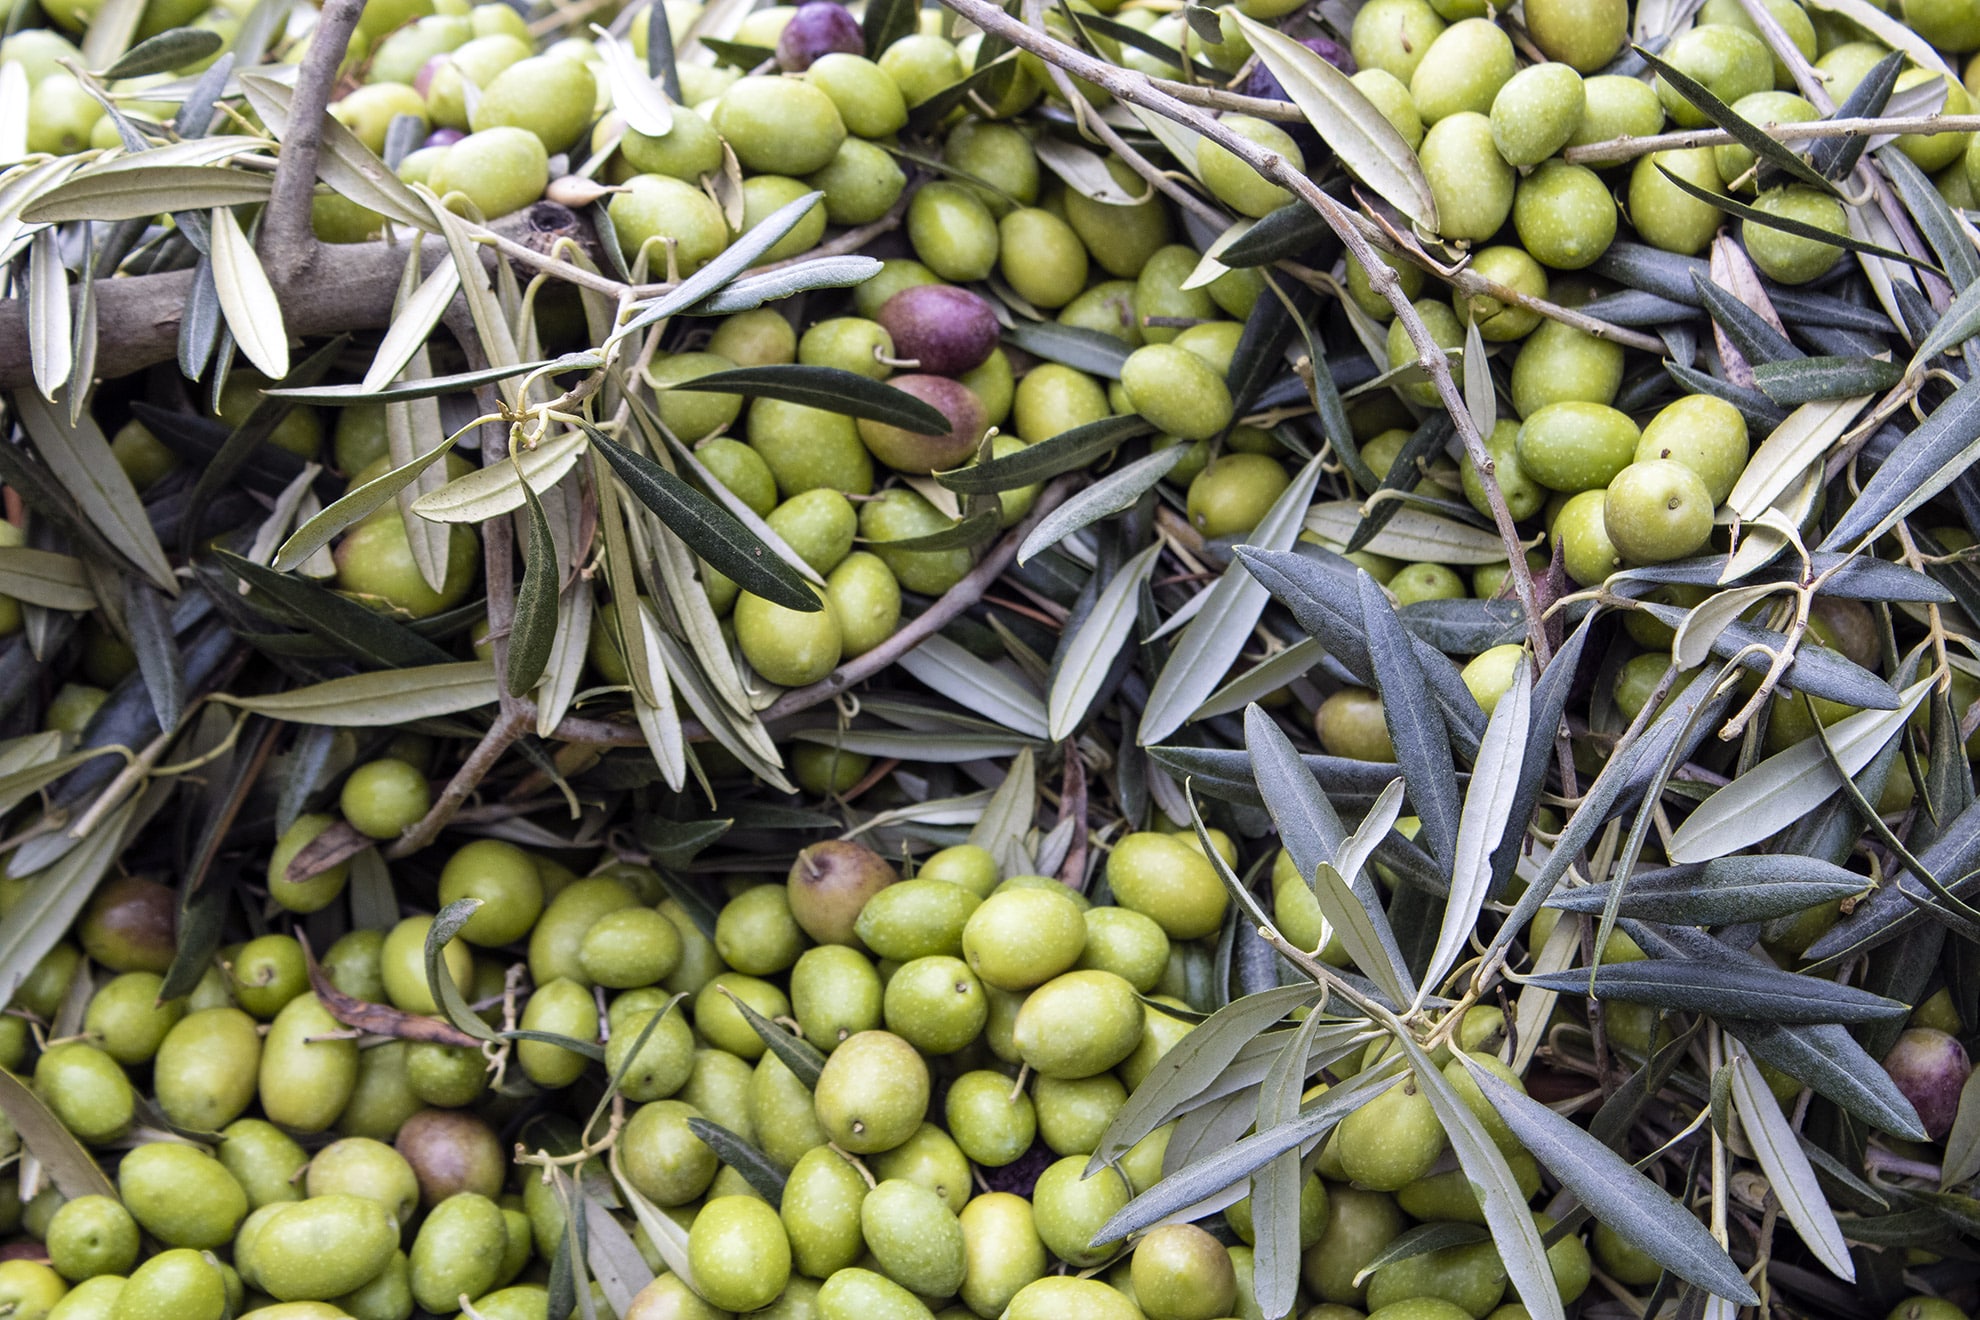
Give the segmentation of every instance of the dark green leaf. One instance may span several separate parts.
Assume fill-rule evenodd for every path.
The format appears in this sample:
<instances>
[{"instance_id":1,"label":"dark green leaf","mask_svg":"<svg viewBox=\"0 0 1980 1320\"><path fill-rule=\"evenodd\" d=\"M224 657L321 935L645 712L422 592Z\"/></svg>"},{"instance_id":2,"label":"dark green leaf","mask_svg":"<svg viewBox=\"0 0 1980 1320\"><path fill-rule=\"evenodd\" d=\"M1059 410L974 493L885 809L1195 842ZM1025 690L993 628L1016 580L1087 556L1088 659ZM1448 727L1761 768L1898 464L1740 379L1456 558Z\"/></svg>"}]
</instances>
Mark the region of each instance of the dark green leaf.
<instances>
[{"instance_id":1,"label":"dark green leaf","mask_svg":"<svg viewBox=\"0 0 1980 1320\"><path fill-rule=\"evenodd\" d=\"M214 108L224 91L236 61L236 54L230 51L223 54L201 74L193 89L181 104L173 123L174 130L183 138L191 139L205 136L213 117Z\"/></svg>"},{"instance_id":2,"label":"dark green leaf","mask_svg":"<svg viewBox=\"0 0 1980 1320\"><path fill-rule=\"evenodd\" d=\"M304 578L278 573L232 552L216 549L213 556L217 564L280 608L280 622L303 627L336 647L339 651L374 665L401 668L449 662L455 657L408 628L352 600Z\"/></svg>"},{"instance_id":3,"label":"dark green leaf","mask_svg":"<svg viewBox=\"0 0 1980 1320\"><path fill-rule=\"evenodd\" d=\"M1879 162L1895 186L1912 218L1944 267L1954 288L1962 291L1980 280L1980 259L1951 209L1927 175L1899 149L1879 153ZM1889 333L1889 326L1871 326L1873 333Z\"/></svg>"},{"instance_id":4,"label":"dark green leaf","mask_svg":"<svg viewBox=\"0 0 1980 1320\"><path fill-rule=\"evenodd\" d=\"M222 945L233 896L231 883L215 883L202 886L180 908L176 929L173 959L157 992L158 1000L164 1001L188 994L199 984Z\"/></svg>"},{"instance_id":5,"label":"dark green leaf","mask_svg":"<svg viewBox=\"0 0 1980 1320\"><path fill-rule=\"evenodd\" d=\"M1014 56L1005 56L980 62L971 73L937 92L914 107L909 116L909 130L914 133L925 133L935 128L957 107L965 104L973 92L987 104L997 104L1021 71ZM992 43L986 38L983 53L987 55Z\"/></svg>"},{"instance_id":6,"label":"dark green leaf","mask_svg":"<svg viewBox=\"0 0 1980 1320\"><path fill-rule=\"evenodd\" d=\"M1148 755L1174 778L1192 780L1197 791L1223 801L1263 808L1264 802L1256 788L1251 757L1243 750L1198 748L1167 745L1148 748ZM1307 753L1299 759L1316 776L1330 800L1351 811L1365 811L1395 775L1394 763L1365 762Z\"/></svg>"},{"instance_id":7,"label":"dark green leaf","mask_svg":"<svg viewBox=\"0 0 1980 1320\"><path fill-rule=\"evenodd\" d=\"M1892 51L1867 72L1836 112L1835 118L1874 118L1881 115L1907 62L1903 52ZM1852 172L1868 144L1867 135L1851 136L1818 141L1810 153L1810 161L1814 168L1830 179L1841 180Z\"/></svg>"},{"instance_id":8,"label":"dark green leaf","mask_svg":"<svg viewBox=\"0 0 1980 1320\"><path fill-rule=\"evenodd\" d=\"M225 490L249 456L272 435L276 426L291 412L295 404L289 398L264 395L200 473L189 503L195 509L203 507ZM337 361L350 336L339 335L293 368L282 384L291 388L305 388L316 385ZM187 519L184 541L188 551L199 524L196 519Z\"/></svg>"},{"instance_id":9,"label":"dark green leaf","mask_svg":"<svg viewBox=\"0 0 1980 1320\"><path fill-rule=\"evenodd\" d=\"M702 316L724 315L751 309L801 293L820 289L852 287L866 281L880 270L882 263L877 259L865 256L821 257L778 270L740 278L687 310L687 315Z\"/></svg>"},{"instance_id":10,"label":"dark green leaf","mask_svg":"<svg viewBox=\"0 0 1980 1320\"><path fill-rule=\"evenodd\" d=\"M1865 357L1851 358L1824 356L1753 364L1756 385L1779 405L1793 407L1809 402L1876 394L1895 387L1903 379L1904 371L1898 364Z\"/></svg>"},{"instance_id":11,"label":"dark green leaf","mask_svg":"<svg viewBox=\"0 0 1980 1320\"><path fill-rule=\"evenodd\" d=\"M932 552L975 547L986 543L995 537L1000 525L1000 510L992 506L935 531L909 538L882 541L891 551Z\"/></svg>"},{"instance_id":12,"label":"dark green leaf","mask_svg":"<svg viewBox=\"0 0 1980 1320\"><path fill-rule=\"evenodd\" d=\"M199 381L212 357L224 324L210 261L203 253L198 259L180 321L177 349L179 370L188 380Z\"/></svg>"},{"instance_id":13,"label":"dark green leaf","mask_svg":"<svg viewBox=\"0 0 1980 1320\"><path fill-rule=\"evenodd\" d=\"M1090 33L1096 33L1153 56L1179 71L1187 63L1198 77L1216 81L1222 77L1215 68L1200 60L1186 60L1180 51L1147 32L1095 12L1080 11L1077 17L1081 27ZM1209 12L1192 6L1191 15ZM1221 43L1221 32L1214 42Z\"/></svg>"},{"instance_id":14,"label":"dark green leaf","mask_svg":"<svg viewBox=\"0 0 1980 1320\"><path fill-rule=\"evenodd\" d=\"M866 58L876 60L897 41L915 32L919 13L918 0L872 0L865 12L862 28Z\"/></svg>"},{"instance_id":15,"label":"dark green leaf","mask_svg":"<svg viewBox=\"0 0 1980 1320\"><path fill-rule=\"evenodd\" d=\"M165 597L154 588L135 577L126 577L125 618L140 673L162 730L175 730L184 712L187 694L185 676Z\"/></svg>"},{"instance_id":16,"label":"dark green leaf","mask_svg":"<svg viewBox=\"0 0 1980 1320\"><path fill-rule=\"evenodd\" d=\"M1756 367L1763 363L1794 360L1805 356L1764 317L1730 291L1702 275L1694 274L1693 279L1702 302L1712 320L1747 361Z\"/></svg>"},{"instance_id":17,"label":"dark green leaf","mask_svg":"<svg viewBox=\"0 0 1980 1320\"><path fill-rule=\"evenodd\" d=\"M1490 1233L1480 1225L1458 1222L1434 1222L1419 1225L1400 1234L1367 1260L1356 1273L1353 1281L1357 1287L1374 1273L1385 1266L1454 1247L1469 1245L1489 1240Z\"/></svg>"},{"instance_id":18,"label":"dark green leaf","mask_svg":"<svg viewBox=\"0 0 1980 1320\"><path fill-rule=\"evenodd\" d=\"M1712 962L1659 960L1603 964L1594 969L1594 997L1650 1005L1666 1009L1769 1020L1784 1023L1864 1022L1903 1015L1909 1011L1906 1005L1851 987L1750 962L1729 960ZM1590 984L1584 968L1535 976L1527 983L1572 995Z\"/></svg>"},{"instance_id":19,"label":"dark green leaf","mask_svg":"<svg viewBox=\"0 0 1980 1320\"><path fill-rule=\"evenodd\" d=\"M964 493L990 493L1021 488L1067 472L1091 467L1125 441L1154 429L1136 414L1110 417L1077 426L1004 457L938 474L936 479L947 488Z\"/></svg>"},{"instance_id":20,"label":"dark green leaf","mask_svg":"<svg viewBox=\"0 0 1980 1320\"><path fill-rule=\"evenodd\" d=\"M1760 158L1802 181L1830 194L1835 192L1834 185L1786 144L1768 135L1721 100L1700 82L1663 61L1639 44L1631 48L1661 76L1662 80L1710 121Z\"/></svg>"},{"instance_id":21,"label":"dark green leaf","mask_svg":"<svg viewBox=\"0 0 1980 1320\"><path fill-rule=\"evenodd\" d=\"M1933 898L1916 877L1902 873L1889 878L1847 917L1813 942L1805 955L1824 972L1841 962L1899 937L1926 918L1933 907ZM1955 895L1970 901L1980 884L1980 803L1974 803L1941 828L1939 835L1918 859L1937 876L1960 876L1948 886Z\"/></svg>"},{"instance_id":22,"label":"dark green leaf","mask_svg":"<svg viewBox=\"0 0 1980 1320\"><path fill-rule=\"evenodd\" d=\"M1657 162L1658 171L1679 190L1740 220L1853 252L1880 257L1931 270L1938 269L1930 262L1899 251L1859 240L1846 233L1837 233L1797 220L1763 211L1733 199L1722 193L1713 193L1683 178Z\"/></svg>"},{"instance_id":23,"label":"dark green leaf","mask_svg":"<svg viewBox=\"0 0 1980 1320\"><path fill-rule=\"evenodd\" d=\"M727 511L651 459L613 441L588 423L580 423L594 447L632 494L701 557L749 591L790 609L813 613L823 608L813 588Z\"/></svg>"},{"instance_id":24,"label":"dark green leaf","mask_svg":"<svg viewBox=\"0 0 1980 1320\"><path fill-rule=\"evenodd\" d=\"M1822 542L1821 549L1844 551L1875 536L1944 489L1980 457L1980 379L1963 385L1931 413L1925 422L1900 441Z\"/></svg>"},{"instance_id":25,"label":"dark green leaf","mask_svg":"<svg viewBox=\"0 0 1980 1320\"><path fill-rule=\"evenodd\" d=\"M542 676L555 640L561 573L549 525L539 497L526 480L521 483L531 523L523 579L516 596L507 652L506 680L509 694L519 697L532 690Z\"/></svg>"},{"instance_id":26,"label":"dark green leaf","mask_svg":"<svg viewBox=\"0 0 1980 1320\"><path fill-rule=\"evenodd\" d=\"M1796 1025L1725 1018L1719 1024L1740 1039L1758 1059L1797 1079L1875 1128L1909 1140L1925 1140L1925 1131L1909 1101L1898 1091L1887 1073L1867 1054L1842 1025Z\"/></svg>"},{"instance_id":27,"label":"dark green leaf","mask_svg":"<svg viewBox=\"0 0 1980 1320\"><path fill-rule=\"evenodd\" d=\"M716 55L721 61L745 70L751 69L775 57L774 49L751 44L705 36L699 36L699 43Z\"/></svg>"},{"instance_id":28,"label":"dark green leaf","mask_svg":"<svg viewBox=\"0 0 1980 1320\"><path fill-rule=\"evenodd\" d=\"M590 370L600 366L602 360L596 352L587 351L559 357L402 382L367 392L358 384L342 384L304 388L284 386L263 391L268 396L317 406L346 406L410 400L453 394L546 368L553 372Z\"/></svg>"},{"instance_id":29,"label":"dark green leaf","mask_svg":"<svg viewBox=\"0 0 1980 1320\"><path fill-rule=\"evenodd\" d=\"M1460 807L1454 763L1447 729L1432 707L1419 698L1427 683L1412 640L1402 626L1389 599L1372 578L1363 573L1358 576L1362 621L1378 692L1383 693L1383 716L1421 828L1420 838L1447 872L1452 867Z\"/></svg>"},{"instance_id":30,"label":"dark green leaf","mask_svg":"<svg viewBox=\"0 0 1980 1320\"><path fill-rule=\"evenodd\" d=\"M1347 555L1364 549L1402 507L1402 500L1395 498L1375 499L1376 494L1412 490L1425 477L1418 464L1435 454L1440 455L1453 430L1450 418L1442 411L1432 411L1399 447L1377 489L1363 505L1363 516L1343 550Z\"/></svg>"},{"instance_id":31,"label":"dark green leaf","mask_svg":"<svg viewBox=\"0 0 1980 1320\"><path fill-rule=\"evenodd\" d=\"M1512 1087L1481 1067L1469 1069L1474 1082L1529 1152L1603 1222L1628 1243L1675 1274L1738 1304L1751 1305L1758 1297L1707 1229L1675 1200L1580 1127Z\"/></svg>"},{"instance_id":32,"label":"dark green leaf","mask_svg":"<svg viewBox=\"0 0 1980 1320\"><path fill-rule=\"evenodd\" d=\"M722 1163L734 1169L773 1207L780 1206L785 1183L785 1175L763 1152L730 1130L699 1116L691 1116L688 1120L689 1129L718 1156Z\"/></svg>"},{"instance_id":33,"label":"dark green leaf","mask_svg":"<svg viewBox=\"0 0 1980 1320\"><path fill-rule=\"evenodd\" d=\"M424 948L424 971L429 991L444 1017L457 1029L480 1040L493 1042L502 1038L470 1007L443 961L443 950L483 903L479 898L463 898L447 905L434 918L428 930Z\"/></svg>"},{"instance_id":34,"label":"dark green leaf","mask_svg":"<svg viewBox=\"0 0 1980 1320\"><path fill-rule=\"evenodd\" d=\"M1803 646L1796 650L1794 662L1787 668L1787 686L1810 695L1868 709L1891 710L1898 706L1897 697L1882 679L1827 648ZM1712 644L1712 654L1728 660L1742 649L1758 644L1771 650L1785 646L1785 635L1739 621L1726 626ZM1671 627L1676 627L1687 611L1649 602L1643 608ZM1769 655L1750 653L1740 661L1742 667L1764 674L1771 662ZM1980 426L1980 415L1973 420Z\"/></svg>"},{"instance_id":35,"label":"dark green leaf","mask_svg":"<svg viewBox=\"0 0 1980 1320\"><path fill-rule=\"evenodd\" d=\"M726 370L679 382L668 388L683 391L727 393L749 398L773 398L855 418L868 419L921 434L943 435L951 429L947 418L933 406L897 388L841 368L796 364L774 364Z\"/></svg>"},{"instance_id":36,"label":"dark green leaf","mask_svg":"<svg viewBox=\"0 0 1980 1320\"><path fill-rule=\"evenodd\" d=\"M735 822L729 819L717 819L677 822L650 815L640 819L637 827L641 844L660 866L670 868L686 867L701 852L728 832Z\"/></svg>"},{"instance_id":37,"label":"dark green leaf","mask_svg":"<svg viewBox=\"0 0 1980 1320\"><path fill-rule=\"evenodd\" d=\"M809 1089L815 1088L825 1063L825 1055L808 1042L776 1023L764 1017L740 997L724 986L722 992L771 1051Z\"/></svg>"},{"instance_id":38,"label":"dark green leaf","mask_svg":"<svg viewBox=\"0 0 1980 1320\"><path fill-rule=\"evenodd\" d=\"M1295 201L1270 212L1226 248L1217 258L1227 266L1237 268L1264 266L1282 259L1297 257L1332 237L1332 231L1318 213L1301 201Z\"/></svg>"},{"instance_id":39,"label":"dark green leaf","mask_svg":"<svg viewBox=\"0 0 1980 1320\"><path fill-rule=\"evenodd\" d=\"M1831 904L1867 889L1867 878L1810 857L1787 855L1733 855L1700 865L1641 872L1629 879L1615 911L1621 916L1673 924L1711 926L1766 920L1795 914L1817 904ZM1601 912L1617 881L1556 892L1546 905L1572 912Z\"/></svg>"},{"instance_id":40,"label":"dark green leaf","mask_svg":"<svg viewBox=\"0 0 1980 1320\"><path fill-rule=\"evenodd\" d=\"M1112 380L1120 380L1122 367L1131 349L1120 340L1102 332L1050 322L1020 321L1004 333L1005 341L1038 357Z\"/></svg>"},{"instance_id":41,"label":"dark green leaf","mask_svg":"<svg viewBox=\"0 0 1980 1320\"><path fill-rule=\"evenodd\" d=\"M1734 385L1682 364L1666 360L1664 370L1688 393L1700 393L1725 400L1737 408L1754 434L1769 434L1787 418L1787 412L1759 391Z\"/></svg>"}]
</instances>

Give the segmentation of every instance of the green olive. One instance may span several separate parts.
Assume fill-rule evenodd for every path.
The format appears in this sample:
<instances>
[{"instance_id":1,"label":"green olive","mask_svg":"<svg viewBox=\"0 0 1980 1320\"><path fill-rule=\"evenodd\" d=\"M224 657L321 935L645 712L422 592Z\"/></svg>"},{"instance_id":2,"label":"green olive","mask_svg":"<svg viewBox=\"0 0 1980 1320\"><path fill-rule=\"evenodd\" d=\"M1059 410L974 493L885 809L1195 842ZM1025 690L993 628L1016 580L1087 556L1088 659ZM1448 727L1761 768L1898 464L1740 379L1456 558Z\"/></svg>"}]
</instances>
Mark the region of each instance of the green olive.
<instances>
[{"instance_id":1,"label":"green olive","mask_svg":"<svg viewBox=\"0 0 1980 1320\"><path fill-rule=\"evenodd\" d=\"M1592 170L1549 159L1519 183L1513 209L1513 224L1526 250L1539 261L1556 269L1579 270L1591 264L1609 249L1617 228L1617 207L1607 187Z\"/></svg>"},{"instance_id":2,"label":"green olive","mask_svg":"<svg viewBox=\"0 0 1980 1320\"><path fill-rule=\"evenodd\" d=\"M1741 236L1750 257L1761 273L1785 285L1808 283L1826 273L1843 253L1841 247L1746 219L1741 222ZM1809 187L1793 186L1763 192L1752 204L1756 211L1841 236L1850 232L1841 203L1824 193Z\"/></svg>"},{"instance_id":3,"label":"green olive","mask_svg":"<svg viewBox=\"0 0 1980 1320\"><path fill-rule=\"evenodd\" d=\"M1349 44L1356 64L1361 70L1380 69L1407 85L1435 39L1447 28L1445 22L1426 0L1371 0L1354 15Z\"/></svg>"},{"instance_id":4,"label":"green olive","mask_svg":"<svg viewBox=\"0 0 1980 1320\"><path fill-rule=\"evenodd\" d=\"M1709 193L1725 192L1712 147L1655 152L1640 159L1632 170L1628 194L1628 215L1639 236L1653 246L1688 256L1703 250L1720 225L1721 213L1716 206L1686 193L1665 177L1665 170Z\"/></svg>"},{"instance_id":5,"label":"green olive","mask_svg":"<svg viewBox=\"0 0 1980 1320\"><path fill-rule=\"evenodd\" d=\"M1515 171L1500 155L1493 139L1491 121L1481 112L1461 109L1435 121L1426 134L1418 155L1437 210L1439 232L1447 239L1482 242L1493 237L1511 211L1515 189Z\"/></svg>"}]
</instances>

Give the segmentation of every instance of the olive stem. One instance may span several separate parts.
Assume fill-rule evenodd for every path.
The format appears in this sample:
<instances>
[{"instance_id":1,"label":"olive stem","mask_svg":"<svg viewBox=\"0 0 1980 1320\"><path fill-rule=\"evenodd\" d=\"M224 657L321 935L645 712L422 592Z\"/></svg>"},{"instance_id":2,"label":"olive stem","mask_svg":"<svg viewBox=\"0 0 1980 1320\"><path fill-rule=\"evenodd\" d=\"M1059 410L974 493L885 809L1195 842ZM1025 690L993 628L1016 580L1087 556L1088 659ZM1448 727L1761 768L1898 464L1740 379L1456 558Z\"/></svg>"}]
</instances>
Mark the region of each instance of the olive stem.
<instances>
[{"instance_id":1,"label":"olive stem","mask_svg":"<svg viewBox=\"0 0 1980 1320\"><path fill-rule=\"evenodd\" d=\"M1249 96L1220 88L1151 77L1149 83L1161 92L1180 102L1214 111L1234 111L1262 119L1291 123L1306 123L1305 114L1294 104L1287 101Z\"/></svg>"},{"instance_id":2,"label":"olive stem","mask_svg":"<svg viewBox=\"0 0 1980 1320\"><path fill-rule=\"evenodd\" d=\"M1075 50L1012 17L988 0L942 0L943 4L986 32L1006 39L1055 66L1091 82L1121 100L1147 108L1207 138L1231 152L1267 180L1297 195L1320 215L1369 274L1371 286L1391 304L1472 461L1507 553L1509 572L1524 613L1537 667L1543 668L1551 656L1532 575L1525 562L1522 543L1494 474L1494 465L1439 347L1399 286L1399 279L1378 257L1351 213L1281 155L1250 141L1200 109L1185 104L1155 88L1147 77Z\"/></svg>"},{"instance_id":3,"label":"olive stem","mask_svg":"<svg viewBox=\"0 0 1980 1320\"><path fill-rule=\"evenodd\" d=\"M1980 114L1956 115L1936 114L1910 117L1833 119L1806 122L1756 125L1759 131L1778 141L1793 143L1861 136L1980 131ZM1701 129L1642 136L1625 136L1568 148L1561 156L1569 164L1596 165L1621 163L1660 151L1738 144L1734 137L1722 129Z\"/></svg>"},{"instance_id":4,"label":"olive stem","mask_svg":"<svg viewBox=\"0 0 1980 1320\"><path fill-rule=\"evenodd\" d=\"M341 61L364 8L363 0L329 0L322 7L299 71L290 105L288 139L283 142L261 232L263 256L275 269L272 273L278 284L291 281L309 266L317 250L311 216L323 123Z\"/></svg>"}]
</instances>

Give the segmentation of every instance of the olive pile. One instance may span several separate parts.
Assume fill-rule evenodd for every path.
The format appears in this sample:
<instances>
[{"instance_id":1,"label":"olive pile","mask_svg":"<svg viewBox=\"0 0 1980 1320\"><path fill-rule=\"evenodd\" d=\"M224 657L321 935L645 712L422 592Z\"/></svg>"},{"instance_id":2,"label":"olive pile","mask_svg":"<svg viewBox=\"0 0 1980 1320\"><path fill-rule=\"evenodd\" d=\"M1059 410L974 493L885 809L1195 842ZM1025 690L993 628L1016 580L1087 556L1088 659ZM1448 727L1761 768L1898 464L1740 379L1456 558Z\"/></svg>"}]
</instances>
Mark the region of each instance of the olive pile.
<instances>
[{"instance_id":1,"label":"olive pile","mask_svg":"<svg viewBox=\"0 0 1980 1320\"><path fill-rule=\"evenodd\" d=\"M327 1001L312 990L307 951L293 935L272 933L226 949L188 997L156 998L171 952L169 891L148 880L113 884L16 997L21 1010L52 1018L88 966L109 974L89 996L79 1035L35 1049L22 1016L5 1017L4 1055L75 1137L116 1162L116 1195L0 1197L0 1210L47 1251L0 1261L0 1297L20 1317L136 1317L403 1320L413 1312L540 1320L567 1215L541 1160L556 1155L580 1182L607 1177L679 1226L695 1287L691 1292L635 1219L625 1225L657 1278L634 1298L623 1320L749 1312L778 1317L958 1314L1044 1320L1076 1314L1182 1320L1251 1315L1247 1202L1227 1207L1225 1241L1192 1224L1156 1229L1125 1251L1094 1232L1160 1175L1172 1123L1143 1139L1114 1167L1083 1177L1089 1153L1155 1062L1191 1029L1182 985L1188 945L1217 933L1229 898L1193 837L1141 832L1119 840L1105 868L1113 903L1097 905L1045 876L1000 876L988 852L963 844L928 855L909 879L857 842L818 843L801 852L787 882L739 881L706 932L645 867L617 862L585 877L496 839L461 845L440 871L438 901L480 900L438 964L491 1025L529 1032L498 1052L442 1041L424 958L432 917L344 934L322 956ZM1413 1088L1398 1088L1351 1118L1322 1152L1301 1200L1306 1282L1323 1317L1361 1306L1393 1317L1518 1316L1490 1245L1455 1247L1357 1274L1409 1222L1480 1222L1476 1199L1443 1159L1443 1130ZM302 819L272 852L268 891L297 912L320 910L345 882L342 867L298 884L283 870L328 818ZM1497 1009L1476 1009L1454 1039L1513 1084ZM347 1031L330 1006L390 1005L404 1039ZM1569 1235L1550 1254L1564 1298L1589 1283L1589 1250ZM582 1149L566 1115L588 1109L616 1078L615 1118ZM809 1087L761 1033L778 1033L824 1064ZM1645 1262L1597 1230L1595 1259L1624 1279ZM689 1124L702 1118L722 1127L739 1170ZM602 1065L554 1040L604 1041ZM1506 1147L1537 1192L1538 1170L1506 1133Z\"/></svg>"}]
</instances>

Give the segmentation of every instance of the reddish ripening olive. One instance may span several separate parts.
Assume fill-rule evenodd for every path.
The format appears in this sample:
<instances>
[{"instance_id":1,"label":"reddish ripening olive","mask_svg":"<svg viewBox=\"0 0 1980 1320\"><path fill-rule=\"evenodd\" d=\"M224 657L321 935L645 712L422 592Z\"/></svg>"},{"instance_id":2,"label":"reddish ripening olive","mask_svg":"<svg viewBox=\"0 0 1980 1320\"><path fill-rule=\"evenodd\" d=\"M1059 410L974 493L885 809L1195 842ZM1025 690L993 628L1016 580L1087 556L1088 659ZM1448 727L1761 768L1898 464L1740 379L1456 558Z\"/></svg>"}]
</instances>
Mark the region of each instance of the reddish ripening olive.
<instances>
[{"instance_id":1,"label":"reddish ripening olive","mask_svg":"<svg viewBox=\"0 0 1980 1320\"><path fill-rule=\"evenodd\" d=\"M173 889L156 881L137 877L120 877L100 888L80 925L80 938L88 955L115 972L147 971L162 974L170 968L175 951L176 899Z\"/></svg>"},{"instance_id":2,"label":"reddish ripening olive","mask_svg":"<svg viewBox=\"0 0 1980 1320\"><path fill-rule=\"evenodd\" d=\"M915 374L895 377L888 383L932 406L950 422L948 431L937 434L925 434L864 418L856 423L861 440L875 457L900 472L923 474L959 467L975 454L985 429L983 406L976 393L960 382L944 376Z\"/></svg>"},{"instance_id":3,"label":"reddish ripening olive","mask_svg":"<svg viewBox=\"0 0 1980 1320\"><path fill-rule=\"evenodd\" d=\"M985 362L996 347L1000 330L988 302L970 290L951 285L933 284L908 287L888 298L875 319L889 332L897 358L916 361L921 371L942 376L959 376Z\"/></svg>"},{"instance_id":4,"label":"reddish ripening olive","mask_svg":"<svg viewBox=\"0 0 1980 1320\"><path fill-rule=\"evenodd\" d=\"M808 936L822 944L858 945L853 926L870 896L901 878L888 860L858 842L829 839L809 846L800 852L787 877L791 915Z\"/></svg>"},{"instance_id":5,"label":"reddish ripening olive","mask_svg":"<svg viewBox=\"0 0 1980 1320\"><path fill-rule=\"evenodd\" d=\"M798 7L779 35L775 50L777 64L786 72L803 72L822 56L833 53L864 54L864 41L860 25L845 7L834 0L811 0Z\"/></svg>"},{"instance_id":6,"label":"reddish ripening olive","mask_svg":"<svg viewBox=\"0 0 1980 1320\"><path fill-rule=\"evenodd\" d=\"M1928 1135L1935 1141L1944 1140L1949 1133L1958 1109L1961 1092L1973 1067L1958 1039L1938 1029L1915 1027L1904 1031L1882 1062L1895 1085L1914 1106Z\"/></svg>"}]
</instances>

